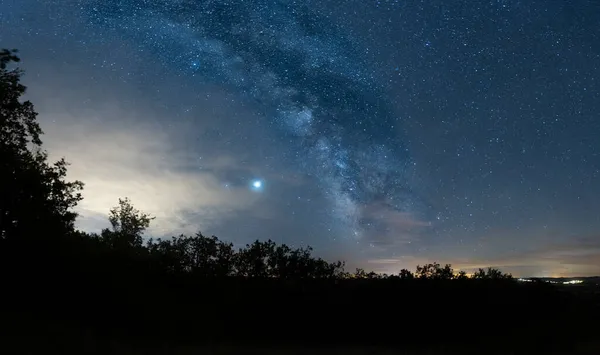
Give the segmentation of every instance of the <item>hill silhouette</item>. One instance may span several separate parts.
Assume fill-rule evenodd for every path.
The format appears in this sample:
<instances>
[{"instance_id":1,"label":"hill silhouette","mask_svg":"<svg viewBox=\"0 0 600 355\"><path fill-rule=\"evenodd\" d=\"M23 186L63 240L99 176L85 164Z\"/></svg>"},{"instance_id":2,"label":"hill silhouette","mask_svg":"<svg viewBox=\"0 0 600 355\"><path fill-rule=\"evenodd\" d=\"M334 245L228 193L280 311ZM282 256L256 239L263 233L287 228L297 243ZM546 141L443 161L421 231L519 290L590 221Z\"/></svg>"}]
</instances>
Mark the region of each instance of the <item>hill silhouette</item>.
<instances>
[{"instance_id":1,"label":"hill silhouette","mask_svg":"<svg viewBox=\"0 0 600 355\"><path fill-rule=\"evenodd\" d=\"M584 293L543 282L520 283L495 268L482 269L470 276L437 262L417 266L414 272L404 269L393 275L383 275L359 269L353 272L345 271L343 261L329 262L311 255L312 248L294 248L268 240L255 242L236 250L231 243L201 234L176 236L169 239L145 240L142 235L154 218L135 208L129 198L120 199L117 206L107 213L111 227L96 234L76 230L74 208L82 198L83 182L66 180L68 163L64 160L52 163L42 148L41 131L32 103L21 100L26 88L20 82L22 71L10 67L19 60L16 51L2 50L0 55L0 268L2 275L3 353L188 353L194 349L215 351L224 345L273 346L297 350L306 347L351 347L374 346L418 352L425 349L480 353L587 353L593 350L579 348L597 339L600 305L597 288L589 285ZM238 347L223 352L239 353Z\"/></svg>"}]
</instances>

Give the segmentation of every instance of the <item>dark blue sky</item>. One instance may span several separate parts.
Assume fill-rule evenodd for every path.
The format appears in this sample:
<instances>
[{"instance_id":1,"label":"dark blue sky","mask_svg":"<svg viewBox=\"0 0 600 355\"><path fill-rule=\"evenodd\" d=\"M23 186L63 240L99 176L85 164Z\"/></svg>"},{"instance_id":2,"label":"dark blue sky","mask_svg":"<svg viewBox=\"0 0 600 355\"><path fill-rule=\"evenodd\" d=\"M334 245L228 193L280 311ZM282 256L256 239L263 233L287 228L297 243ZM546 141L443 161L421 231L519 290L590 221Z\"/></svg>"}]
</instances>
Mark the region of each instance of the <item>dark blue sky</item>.
<instances>
[{"instance_id":1,"label":"dark blue sky","mask_svg":"<svg viewBox=\"0 0 600 355\"><path fill-rule=\"evenodd\" d=\"M71 163L71 176L87 183L78 226L92 232L106 225L106 214L118 197L129 196L137 207L157 216L151 235L163 235L200 230L240 244L256 239L270 239L296 246L311 244L319 256L346 259L348 266L390 272L428 261L448 262L464 270L491 265L524 276L600 274L600 31L600 5L592 1L273 1L109 0L65 1L0 1L0 47L20 48L30 97L38 109L47 147L53 157L65 156Z\"/></svg>"}]
</instances>

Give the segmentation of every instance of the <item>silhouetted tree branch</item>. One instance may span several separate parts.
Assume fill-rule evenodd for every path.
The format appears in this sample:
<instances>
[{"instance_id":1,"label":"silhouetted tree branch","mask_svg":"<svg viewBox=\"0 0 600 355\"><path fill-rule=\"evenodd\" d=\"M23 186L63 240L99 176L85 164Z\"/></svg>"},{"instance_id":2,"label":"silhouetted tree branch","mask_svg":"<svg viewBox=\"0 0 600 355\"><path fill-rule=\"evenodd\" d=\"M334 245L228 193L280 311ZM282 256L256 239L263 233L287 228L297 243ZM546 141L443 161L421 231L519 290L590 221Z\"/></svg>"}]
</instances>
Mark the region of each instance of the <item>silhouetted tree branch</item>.
<instances>
[{"instance_id":1,"label":"silhouetted tree branch","mask_svg":"<svg viewBox=\"0 0 600 355\"><path fill-rule=\"evenodd\" d=\"M20 69L8 69L11 63L19 62L16 51L2 50L0 54L0 239L39 237L41 229L47 235L53 231L59 234L73 231L76 214L73 209L82 198L80 193L84 184L78 181L66 182L67 164L63 158L54 164L48 163L47 153L41 148L42 142L40 137L43 133L37 121L37 115L31 102L21 100L27 88L19 82L23 73Z\"/></svg>"}]
</instances>

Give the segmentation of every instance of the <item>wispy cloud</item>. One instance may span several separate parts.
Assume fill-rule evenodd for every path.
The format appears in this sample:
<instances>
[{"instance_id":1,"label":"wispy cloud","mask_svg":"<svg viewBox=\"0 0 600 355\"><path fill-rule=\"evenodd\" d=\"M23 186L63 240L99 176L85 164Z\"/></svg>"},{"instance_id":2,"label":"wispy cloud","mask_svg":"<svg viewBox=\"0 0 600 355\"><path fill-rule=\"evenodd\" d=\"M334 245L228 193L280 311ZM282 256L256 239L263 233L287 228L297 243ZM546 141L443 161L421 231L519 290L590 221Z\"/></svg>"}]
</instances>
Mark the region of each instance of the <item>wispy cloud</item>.
<instances>
[{"instance_id":1,"label":"wispy cloud","mask_svg":"<svg viewBox=\"0 0 600 355\"><path fill-rule=\"evenodd\" d=\"M379 272L391 274L397 274L402 269L406 269L414 271L417 265L421 265L430 262L425 258L407 255L390 258L376 258L367 260L364 265L362 265L365 269L372 270L376 272Z\"/></svg>"},{"instance_id":2,"label":"wispy cloud","mask_svg":"<svg viewBox=\"0 0 600 355\"><path fill-rule=\"evenodd\" d=\"M456 260L456 266L467 271L471 271L480 267L492 266L501 268L505 271L513 273L518 276L594 276L600 274L600 239L587 237L574 238L568 242L554 243L530 250L503 255L496 258L485 260L476 259L468 260Z\"/></svg>"},{"instance_id":3,"label":"wispy cloud","mask_svg":"<svg viewBox=\"0 0 600 355\"><path fill-rule=\"evenodd\" d=\"M463 270L469 273L475 271L479 268L495 267L519 277L538 276L560 277L593 276L600 275L600 238L586 237L582 238L574 238L571 242L556 243L531 250L504 254L497 257L487 258L467 258L445 257L441 255L425 257L415 257L411 256L381 259L372 259L367 261L368 265L380 272L396 273L402 268L414 269L416 265L436 261L443 263L450 263L457 270Z\"/></svg>"},{"instance_id":4,"label":"wispy cloud","mask_svg":"<svg viewBox=\"0 0 600 355\"><path fill-rule=\"evenodd\" d=\"M363 219L363 225L366 225L367 233L370 242L376 247L380 247L386 250L408 244L417 240L421 234L426 228L431 226L430 222L419 219L415 214L394 209L393 207L383 202L379 201L361 207Z\"/></svg>"},{"instance_id":5,"label":"wispy cloud","mask_svg":"<svg viewBox=\"0 0 600 355\"><path fill-rule=\"evenodd\" d=\"M101 117L110 115L108 111L101 112L95 111L94 116L79 120L64 114L57 116L50 112L42 113L45 121L60 121L60 124L46 125L45 145L53 160L64 156L71 164L68 171L70 179L82 180L85 184L84 199L79 207L80 214L79 227L85 230L96 230L107 225L106 217L110 208L116 205L119 197L129 197L136 207L157 217L149 233L156 235L195 231L213 226L234 212L250 208L258 197L244 186L225 186L219 177L227 169L240 169L231 156L217 156L213 159L205 158L194 167L189 164L198 160L183 150L174 150L175 133L162 131L154 127L142 124L140 120L127 120L120 122L109 122ZM123 115L128 113L118 112Z\"/></svg>"}]
</instances>

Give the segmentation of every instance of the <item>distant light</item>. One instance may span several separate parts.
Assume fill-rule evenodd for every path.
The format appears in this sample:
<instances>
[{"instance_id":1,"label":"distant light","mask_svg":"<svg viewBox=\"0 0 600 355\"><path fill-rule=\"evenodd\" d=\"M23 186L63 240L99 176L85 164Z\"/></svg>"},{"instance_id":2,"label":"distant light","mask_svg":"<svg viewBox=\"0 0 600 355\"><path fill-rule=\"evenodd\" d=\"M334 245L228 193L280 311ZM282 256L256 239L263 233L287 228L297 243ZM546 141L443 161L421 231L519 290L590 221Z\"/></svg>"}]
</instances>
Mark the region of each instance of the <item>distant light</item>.
<instances>
[{"instance_id":1,"label":"distant light","mask_svg":"<svg viewBox=\"0 0 600 355\"><path fill-rule=\"evenodd\" d=\"M253 187L258 188L262 187L262 182L258 180L253 182Z\"/></svg>"}]
</instances>

